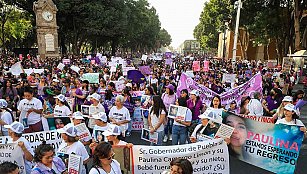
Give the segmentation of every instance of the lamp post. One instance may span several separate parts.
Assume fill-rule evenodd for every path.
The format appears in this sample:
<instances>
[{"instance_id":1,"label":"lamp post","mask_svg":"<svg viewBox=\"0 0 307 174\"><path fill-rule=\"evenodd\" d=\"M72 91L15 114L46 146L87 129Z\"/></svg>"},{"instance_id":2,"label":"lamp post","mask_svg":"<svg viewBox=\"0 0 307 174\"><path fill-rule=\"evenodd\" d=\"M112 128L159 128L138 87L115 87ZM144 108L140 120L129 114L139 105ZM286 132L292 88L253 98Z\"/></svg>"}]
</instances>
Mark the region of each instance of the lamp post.
<instances>
[{"instance_id":1,"label":"lamp post","mask_svg":"<svg viewBox=\"0 0 307 174\"><path fill-rule=\"evenodd\" d=\"M226 57L226 52L227 54L226 47L226 38L227 40L226 34L228 27L228 20L224 20L224 27L223 42L223 64L224 64Z\"/></svg>"},{"instance_id":2,"label":"lamp post","mask_svg":"<svg viewBox=\"0 0 307 174\"><path fill-rule=\"evenodd\" d=\"M236 58L237 44L238 35L239 27L240 15L240 11L242 7L242 3L241 0L239 0L235 2L235 8L237 8L236 22L235 31L234 37L233 50L233 56L232 61L233 69L235 69Z\"/></svg>"}]
</instances>

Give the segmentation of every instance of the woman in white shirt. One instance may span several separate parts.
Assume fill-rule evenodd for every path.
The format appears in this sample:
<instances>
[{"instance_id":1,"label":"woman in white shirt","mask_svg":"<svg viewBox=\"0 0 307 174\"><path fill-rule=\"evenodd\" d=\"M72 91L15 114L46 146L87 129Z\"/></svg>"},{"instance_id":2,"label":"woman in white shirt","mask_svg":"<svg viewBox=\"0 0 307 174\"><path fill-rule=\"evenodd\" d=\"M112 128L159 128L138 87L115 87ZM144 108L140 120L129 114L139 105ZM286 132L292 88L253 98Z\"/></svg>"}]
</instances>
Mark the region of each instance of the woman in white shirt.
<instances>
[{"instance_id":1,"label":"woman in white shirt","mask_svg":"<svg viewBox=\"0 0 307 174\"><path fill-rule=\"evenodd\" d=\"M125 133L128 128L128 124L130 121L131 120L129 110L125 107L123 105L124 101L124 97L122 95L118 95L116 98L115 102L115 106L112 107L109 113L109 118L112 124L114 124L120 126L121 130L122 133L125 138Z\"/></svg>"},{"instance_id":2,"label":"woman in white shirt","mask_svg":"<svg viewBox=\"0 0 307 174\"><path fill-rule=\"evenodd\" d=\"M8 129L7 129L2 125L8 125L12 123L13 123L14 119L10 111L7 107L8 104L7 104L6 100L2 99L0 99L0 111L1 117L0 121L1 131L3 136L8 136Z\"/></svg>"},{"instance_id":3,"label":"woman in white shirt","mask_svg":"<svg viewBox=\"0 0 307 174\"><path fill-rule=\"evenodd\" d=\"M56 107L55 105L53 116L56 117L67 117L71 115L71 111L64 95L61 94L53 98L57 99L56 100Z\"/></svg>"},{"instance_id":4,"label":"woman in white shirt","mask_svg":"<svg viewBox=\"0 0 307 174\"><path fill-rule=\"evenodd\" d=\"M89 160L89 156L87 151L84 145L79 141L78 142L77 136L78 132L74 125L71 123L70 123L68 124L62 128L57 130L60 133L63 140L63 141L59 147L57 152L57 156L63 158L65 163L66 161L66 160L69 155L69 154L73 153L82 157L83 165L82 165L80 174L86 174L86 171L85 166Z\"/></svg>"},{"instance_id":5,"label":"woman in white shirt","mask_svg":"<svg viewBox=\"0 0 307 174\"><path fill-rule=\"evenodd\" d=\"M94 151L93 158L93 167L90 171L89 174L121 174L120 164L114 158L115 154L110 143L105 142L101 142L103 143L98 144Z\"/></svg>"},{"instance_id":6,"label":"woman in white shirt","mask_svg":"<svg viewBox=\"0 0 307 174\"><path fill-rule=\"evenodd\" d=\"M297 119L298 117L296 113L295 112L295 106L292 104L287 104L284 108L284 118L283 118L279 120L277 120L276 124L282 124L291 125L295 125L299 127L300 127L300 131L304 132L304 133L306 137L306 128L304 124L298 119Z\"/></svg>"},{"instance_id":7,"label":"woman in white shirt","mask_svg":"<svg viewBox=\"0 0 307 174\"><path fill-rule=\"evenodd\" d=\"M105 109L101 103L100 102L101 96L98 94L97 93L93 93L93 94L89 96L89 98L92 104L89 106L93 107L92 112L94 114L90 116L92 116L102 112L105 113ZM95 125L95 119L91 118L89 118L88 123L88 127L92 133L92 131Z\"/></svg>"},{"instance_id":8,"label":"woman in white shirt","mask_svg":"<svg viewBox=\"0 0 307 174\"><path fill-rule=\"evenodd\" d=\"M164 127L166 119L165 120L166 114L167 112L164 104L162 98L156 95L154 97L153 95L152 106L149 110L148 123L148 124L150 128L150 133L158 132L158 140L156 145L162 145L162 141L164 136ZM154 145L152 142L151 145Z\"/></svg>"}]
</instances>

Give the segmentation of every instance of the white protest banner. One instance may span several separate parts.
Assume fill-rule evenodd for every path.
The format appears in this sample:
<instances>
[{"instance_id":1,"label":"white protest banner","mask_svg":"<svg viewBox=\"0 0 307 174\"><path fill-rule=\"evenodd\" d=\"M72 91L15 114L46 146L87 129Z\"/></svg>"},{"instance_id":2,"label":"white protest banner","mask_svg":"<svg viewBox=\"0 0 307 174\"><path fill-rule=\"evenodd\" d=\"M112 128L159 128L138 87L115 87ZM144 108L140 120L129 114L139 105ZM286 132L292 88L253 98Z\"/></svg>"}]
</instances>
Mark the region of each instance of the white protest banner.
<instances>
[{"instance_id":1,"label":"white protest banner","mask_svg":"<svg viewBox=\"0 0 307 174\"><path fill-rule=\"evenodd\" d=\"M91 135L89 130L85 124L86 123L82 123L80 124L75 126L78 131L78 135L81 141L82 140L86 140L86 141L91 139Z\"/></svg>"},{"instance_id":2,"label":"white protest banner","mask_svg":"<svg viewBox=\"0 0 307 174\"><path fill-rule=\"evenodd\" d=\"M42 141L46 141L46 144L48 144L52 145L55 150L56 151L61 143L62 141L61 135L56 131L58 130L54 130L50 131L46 131L31 133L24 134L21 136L28 140L32 148L33 149L34 149L42 143ZM12 142L12 140L10 136L1 136L0 139L0 144L3 144Z\"/></svg>"},{"instance_id":3,"label":"white protest banner","mask_svg":"<svg viewBox=\"0 0 307 174\"><path fill-rule=\"evenodd\" d=\"M90 83L95 84L99 84L99 73L85 73L84 75L83 73L82 80L88 80L89 82Z\"/></svg>"},{"instance_id":4,"label":"white protest banner","mask_svg":"<svg viewBox=\"0 0 307 174\"><path fill-rule=\"evenodd\" d=\"M80 68L74 65L73 64L70 68L74 71L78 73L79 73L80 69Z\"/></svg>"},{"instance_id":5,"label":"white protest banner","mask_svg":"<svg viewBox=\"0 0 307 174\"><path fill-rule=\"evenodd\" d=\"M59 63L57 67L58 69L63 70L63 68L66 66L62 63Z\"/></svg>"},{"instance_id":6,"label":"white protest banner","mask_svg":"<svg viewBox=\"0 0 307 174\"><path fill-rule=\"evenodd\" d=\"M42 74L44 71L44 69L33 69L34 73L37 74Z\"/></svg>"},{"instance_id":7,"label":"white protest banner","mask_svg":"<svg viewBox=\"0 0 307 174\"><path fill-rule=\"evenodd\" d=\"M64 65L70 64L70 59L63 59L62 61Z\"/></svg>"},{"instance_id":8,"label":"white protest banner","mask_svg":"<svg viewBox=\"0 0 307 174\"><path fill-rule=\"evenodd\" d=\"M148 57L147 55L142 55L141 60L146 61Z\"/></svg>"},{"instance_id":9,"label":"white protest banner","mask_svg":"<svg viewBox=\"0 0 307 174\"><path fill-rule=\"evenodd\" d=\"M22 67L21 62L19 62L15 63L15 64L11 66L10 71L13 75L19 75L24 72Z\"/></svg>"},{"instance_id":10,"label":"white protest banner","mask_svg":"<svg viewBox=\"0 0 307 174\"><path fill-rule=\"evenodd\" d=\"M22 150L17 144L18 143L14 143L10 144L0 144L0 163L7 161L11 162L19 166L19 170L20 170L19 174L26 174L24 161L23 158L24 158L23 155L24 154Z\"/></svg>"},{"instance_id":11,"label":"white protest banner","mask_svg":"<svg viewBox=\"0 0 307 174\"><path fill-rule=\"evenodd\" d=\"M218 173L229 174L229 156L227 146L223 139L216 139L190 144L171 146L147 146L133 145L133 163L134 173L159 174L166 170L170 170L170 163L173 159L177 158L181 158L189 160L192 163L194 172L195 174L203 173L201 174Z\"/></svg>"},{"instance_id":12,"label":"white protest banner","mask_svg":"<svg viewBox=\"0 0 307 174\"><path fill-rule=\"evenodd\" d=\"M28 76L32 74L33 72L34 74L34 70L31 68L29 69L24 69L24 71Z\"/></svg>"},{"instance_id":13,"label":"white protest banner","mask_svg":"<svg viewBox=\"0 0 307 174\"><path fill-rule=\"evenodd\" d=\"M74 154L69 154L68 165L68 173L73 174L80 174L81 170L81 166L83 165L82 157Z\"/></svg>"},{"instance_id":14,"label":"white protest banner","mask_svg":"<svg viewBox=\"0 0 307 174\"><path fill-rule=\"evenodd\" d=\"M230 83L234 83L235 82L236 74L230 74L224 73L223 76L222 82Z\"/></svg>"},{"instance_id":15,"label":"white protest banner","mask_svg":"<svg viewBox=\"0 0 307 174\"><path fill-rule=\"evenodd\" d=\"M112 61L112 65L117 66L120 64L123 65L124 60L120 57L115 57L111 59Z\"/></svg>"}]
</instances>

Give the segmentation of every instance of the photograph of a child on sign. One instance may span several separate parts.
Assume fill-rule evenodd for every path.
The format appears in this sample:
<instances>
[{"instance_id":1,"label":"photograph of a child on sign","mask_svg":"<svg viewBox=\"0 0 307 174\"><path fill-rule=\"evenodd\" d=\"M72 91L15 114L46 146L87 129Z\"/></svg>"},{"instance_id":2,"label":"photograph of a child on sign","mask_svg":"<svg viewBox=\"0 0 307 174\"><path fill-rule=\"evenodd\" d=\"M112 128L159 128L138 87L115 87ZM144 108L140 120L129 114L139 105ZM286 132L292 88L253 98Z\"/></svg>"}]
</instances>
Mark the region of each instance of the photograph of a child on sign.
<instances>
[{"instance_id":1,"label":"photograph of a child on sign","mask_svg":"<svg viewBox=\"0 0 307 174\"><path fill-rule=\"evenodd\" d=\"M170 106L170 110L169 115L171 117L176 117L177 116L178 108L179 107L174 106Z\"/></svg>"},{"instance_id":2,"label":"photograph of a child on sign","mask_svg":"<svg viewBox=\"0 0 307 174\"><path fill-rule=\"evenodd\" d=\"M150 134L149 130L143 129L142 130L142 139L147 140L149 141L150 139L149 134Z\"/></svg>"},{"instance_id":3,"label":"photograph of a child on sign","mask_svg":"<svg viewBox=\"0 0 307 174\"><path fill-rule=\"evenodd\" d=\"M89 106L83 105L81 107L81 111L83 115L89 115Z\"/></svg>"},{"instance_id":4,"label":"photograph of a child on sign","mask_svg":"<svg viewBox=\"0 0 307 174\"><path fill-rule=\"evenodd\" d=\"M71 121L69 117L56 117L52 118L47 118L49 129L49 130L53 130L63 128L66 124L71 123Z\"/></svg>"},{"instance_id":5,"label":"photograph of a child on sign","mask_svg":"<svg viewBox=\"0 0 307 174\"><path fill-rule=\"evenodd\" d=\"M203 134L213 138L215 138L215 136L217 132L221 125L220 123L215 122L211 120L209 120L209 121L203 133Z\"/></svg>"}]
</instances>

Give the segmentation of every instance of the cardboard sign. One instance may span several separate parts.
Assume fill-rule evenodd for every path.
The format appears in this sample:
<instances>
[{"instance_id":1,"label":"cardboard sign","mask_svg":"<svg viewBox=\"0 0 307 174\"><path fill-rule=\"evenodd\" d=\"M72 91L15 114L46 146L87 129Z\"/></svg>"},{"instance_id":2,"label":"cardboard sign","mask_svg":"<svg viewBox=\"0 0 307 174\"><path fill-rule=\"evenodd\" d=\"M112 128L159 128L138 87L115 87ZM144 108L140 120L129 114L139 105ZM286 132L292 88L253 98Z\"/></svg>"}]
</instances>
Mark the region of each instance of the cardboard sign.
<instances>
[{"instance_id":1,"label":"cardboard sign","mask_svg":"<svg viewBox=\"0 0 307 174\"><path fill-rule=\"evenodd\" d=\"M0 154L1 152L0 158L0 162L8 161L13 163L19 166L20 173L18 174L26 174L25 166L23 158L24 158L23 156L24 152L22 150L18 145L17 143L13 143L9 144L0 144Z\"/></svg>"},{"instance_id":2,"label":"cardboard sign","mask_svg":"<svg viewBox=\"0 0 307 174\"><path fill-rule=\"evenodd\" d=\"M88 80L89 82L90 83L95 84L99 84L99 73L85 73L87 74L83 74L82 79L83 80Z\"/></svg>"}]
</instances>

